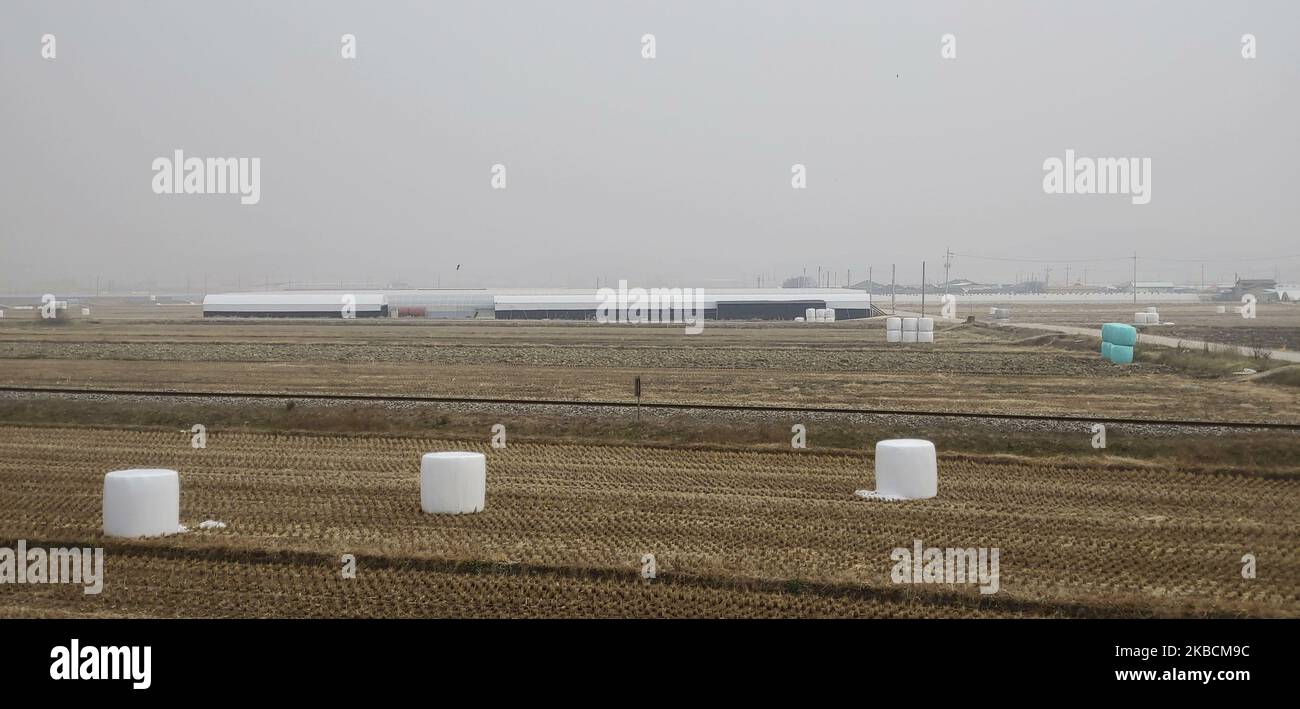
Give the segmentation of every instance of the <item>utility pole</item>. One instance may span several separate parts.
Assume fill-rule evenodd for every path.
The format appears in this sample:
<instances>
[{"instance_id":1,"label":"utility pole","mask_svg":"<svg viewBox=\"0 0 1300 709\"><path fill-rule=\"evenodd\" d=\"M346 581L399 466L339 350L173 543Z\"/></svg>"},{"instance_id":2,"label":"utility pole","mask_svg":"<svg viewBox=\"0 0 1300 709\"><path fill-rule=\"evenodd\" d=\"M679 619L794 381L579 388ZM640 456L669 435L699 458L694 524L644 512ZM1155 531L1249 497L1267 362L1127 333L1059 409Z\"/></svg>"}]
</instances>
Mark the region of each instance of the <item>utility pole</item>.
<instances>
[{"instance_id":1,"label":"utility pole","mask_svg":"<svg viewBox=\"0 0 1300 709\"><path fill-rule=\"evenodd\" d=\"M950 270L951 258L953 254L949 247L945 253L945 259L944 263L945 271L945 295L949 294Z\"/></svg>"},{"instance_id":2,"label":"utility pole","mask_svg":"<svg viewBox=\"0 0 1300 709\"><path fill-rule=\"evenodd\" d=\"M1137 255L1135 251L1132 258L1133 260L1133 278L1132 282L1133 300L1134 305L1137 305Z\"/></svg>"},{"instance_id":3,"label":"utility pole","mask_svg":"<svg viewBox=\"0 0 1300 709\"><path fill-rule=\"evenodd\" d=\"M870 317L872 309L872 292L873 288L872 273L872 267L869 266L867 283L868 303L868 317Z\"/></svg>"},{"instance_id":4,"label":"utility pole","mask_svg":"<svg viewBox=\"0 0 1300 709\"><path fill-rule=\"evenodd\" d=\"M1045 272L1043 284L1044 291L1046 291L1050 284L1050 277L1051 269L1050 265L1045 267Z\"/></svg>"},{"instance_id":5,"label":"utility pole","mask_svg":"<svg viewBox=\"0 0 1300 709\"><path fill-rule=\"evenodd\" d=\"M1070 271L1070 267L1067 263L1066 270L1066 274L1065 281L1064 285L1068 287L1070 286L1070 282L1069 275Z\"/></svg>"},{"instance_id":6,"label":"utility pole","mask_svg":"<svg viewBox=\"0 0 1300 709\"><path fill-rule=\"evenodd\" d=\"M891 315L896 315L896 263L891 266Z\"/></svg>"},{"instance_id":7,"label":"utility pole","mask_svg":"<svg viewBox=\"0 0 1300 709\"><path fill-rule=\"evenodd\" d=\"M926 262L923 260L922 265L921 294L921 316L925 317L925 299L926 277Z\"/></svg>"}]
</instances>

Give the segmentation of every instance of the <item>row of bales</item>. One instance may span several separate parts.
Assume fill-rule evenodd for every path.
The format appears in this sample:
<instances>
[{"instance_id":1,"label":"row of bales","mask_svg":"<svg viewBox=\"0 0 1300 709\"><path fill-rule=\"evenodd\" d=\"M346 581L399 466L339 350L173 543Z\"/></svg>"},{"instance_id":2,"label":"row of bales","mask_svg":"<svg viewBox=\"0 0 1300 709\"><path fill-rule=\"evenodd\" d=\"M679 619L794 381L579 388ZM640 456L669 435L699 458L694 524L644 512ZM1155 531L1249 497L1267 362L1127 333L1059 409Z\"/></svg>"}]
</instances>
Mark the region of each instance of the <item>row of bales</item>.
<instances>
[{"instance_id":1,"label":"row of bales","mask_svg":"<svg viewBox=\"0 0 1300 709\"><path fill-rule=\"evenodd\" d=\"M804 317L795 317L795 322L835 322L836 311L832 308L806 308Z\"/></svg>"},{"instance_id":2,"label":"row of bales","mask_svg":"<svg viewBox=\"0 0 1300 709\"><path fill-rule=\"evenodd\" d=\"M105 536L121 538L162 537L189 531L180 521L181 499L180 476L177 470L162 468L136 468L111 471L103 477L102 511L103 529ZM419 504L423 514L462 515L482 512L486 505L486 456L482 453L466 451L438 451L424 454L420 460ZM856 490L857 497L874 500L897 501L935 498L938 494L937 456L933 442L920 439L889 439L878 441L875 448L875 490ZM197 526L204 529L227 528L227 523L209 519Z\"/></svg>"},{"instance_id":3,"label":"row of bales","mask_svg":"<svg viewBox=\"0 0 1300 709\"><path fill-rule=\"evenodd\" d=\"M1134 323L1140 325L1159 325L1161 322L1157 307L1148 307L1143 311L1134 313Z\"/></svg>"},{"instance_id":4,"label":"row of bales","mask_svg":"<svg viewBox=\"0 0 1300 709\"><path fill-rule=\"evenodd\" d=\"M890 343L934 343L934 319L925 317L888 317L886 321L886 341Z\"/></svg>"}]
</instances>

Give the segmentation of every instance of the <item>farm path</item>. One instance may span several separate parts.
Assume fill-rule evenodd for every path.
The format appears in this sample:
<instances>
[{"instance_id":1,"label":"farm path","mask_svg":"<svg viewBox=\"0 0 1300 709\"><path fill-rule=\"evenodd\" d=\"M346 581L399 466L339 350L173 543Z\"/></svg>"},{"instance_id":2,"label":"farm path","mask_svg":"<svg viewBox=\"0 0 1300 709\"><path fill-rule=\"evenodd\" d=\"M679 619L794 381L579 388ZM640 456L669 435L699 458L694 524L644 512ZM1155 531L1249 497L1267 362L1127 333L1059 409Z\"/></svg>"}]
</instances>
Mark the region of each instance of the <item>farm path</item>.
<instances>
[{"instance_id":1,"label":"farm path","mask_svg":"<svg viewBox=\"0 0 1300 709\"><path fill-rule=\"evenodd\" d=\"M1197 349L1208 348L1213 351L1228 352L1245 356L1252 356L1255 352L1254 348L1164 336L1139 333L1138 343L1150 344L1172 348L1180 345ZM1101 337L1101 330L1071 326L1016 322L1015 327L1020 328L1044 330L1066 334ZM1300 362L1300 352L1273 349L1269 349L1270 356L1275 359L1292 362Z\"/></svg>"}]
</instances>

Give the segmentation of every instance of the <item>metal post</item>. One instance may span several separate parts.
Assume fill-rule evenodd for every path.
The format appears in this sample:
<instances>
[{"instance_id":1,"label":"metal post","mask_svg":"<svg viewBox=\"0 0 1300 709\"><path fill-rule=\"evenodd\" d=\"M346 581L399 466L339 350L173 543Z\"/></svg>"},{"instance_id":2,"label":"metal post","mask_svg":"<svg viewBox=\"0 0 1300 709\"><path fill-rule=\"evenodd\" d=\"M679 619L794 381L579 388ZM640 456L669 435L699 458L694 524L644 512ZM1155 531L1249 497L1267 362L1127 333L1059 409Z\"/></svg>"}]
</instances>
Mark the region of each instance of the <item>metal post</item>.
<instances>
[{"instance_id":1,"label":"metal post","mask_svg":"<svg viewBox=\"0 0 1300 709\"><path fill-rule=\"evenodd\" d=\"M1132 282L1133 300L1134 305L1137 305L1137 256L1135 251L1133 257L1133 278Z\"/></svg>"},{"instance_id":2,"label":"metal post","mask_svg":"<svg viewBox=\"0 0 1300 709\"><path fill-rule=\"evenodd\" d=\"M925 317L925 301L926 273L926 262L923 260L922 267L921 292L921 317Z\"/></svg>"},{"instance_id":3,"label":"metal post","mask_svg":"<svg viewBox=\"0 0 1300 709\"><path fill-rule=\"evenodd\" d=\"M950 249L946 249L944 267L945 265L945 295L949 294L950 272L951 257L953 254Z\"/></svg>"}]
</instances>

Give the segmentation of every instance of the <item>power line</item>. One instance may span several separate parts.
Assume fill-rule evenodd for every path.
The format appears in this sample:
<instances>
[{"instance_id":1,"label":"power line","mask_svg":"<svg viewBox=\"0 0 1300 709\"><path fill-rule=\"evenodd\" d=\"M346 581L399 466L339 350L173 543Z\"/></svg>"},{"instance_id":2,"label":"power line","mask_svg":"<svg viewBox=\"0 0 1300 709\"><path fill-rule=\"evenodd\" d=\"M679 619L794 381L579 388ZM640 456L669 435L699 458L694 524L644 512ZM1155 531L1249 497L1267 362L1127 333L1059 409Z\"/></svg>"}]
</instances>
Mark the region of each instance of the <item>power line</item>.
<instances>
[{"instance_id":1,"label":"power line","mask_svg":"<svg viewBox=\"0 0 1300 709\"><path fill-rule=\"evenodd\" d=\"M1029 259L985 256L962 253L954 253L951 255L986 260L1025 263L1039 263L1043 264L1060 263L1084 263L1126 261L1131 260L1133 256L1095 258L1089 259ZM1184 263L1225 263L1251 261L1267 261L1300 258L1300 254L1289 255L1246 257L1201 258L1185 259L1139 256L1145 261Z\"/></svg>"},{"instance_id":2,"label":"power line","mask_svg":"<svg viewBox=\"0 0 1300 709\"><path fill-rule=\"evenodd\" d=\"M1027 263L1077 263L1094 262L1117 261L1129 260L1132 257L1119 257L1087 259L1025 259L983 256L971 254L959 253L953 253L954 256L987 260Z\"/></svg>"},{"instance_id":3,"label":"power line","mask_svg":"<svg viewBox=\"0 0 1300 709\"><path fill-rule=\"evenodd\" d=\"M1195 259L1177 259L1153 257L1143 257L1144 260L1162 262L1193 263L1216 263L1250 261L1265 261L1282 260L1296 258L1300 258L1300 254L1293 255L1268 256L1236 258L1238 257Z\"/></svg>"}]
</instances>

